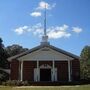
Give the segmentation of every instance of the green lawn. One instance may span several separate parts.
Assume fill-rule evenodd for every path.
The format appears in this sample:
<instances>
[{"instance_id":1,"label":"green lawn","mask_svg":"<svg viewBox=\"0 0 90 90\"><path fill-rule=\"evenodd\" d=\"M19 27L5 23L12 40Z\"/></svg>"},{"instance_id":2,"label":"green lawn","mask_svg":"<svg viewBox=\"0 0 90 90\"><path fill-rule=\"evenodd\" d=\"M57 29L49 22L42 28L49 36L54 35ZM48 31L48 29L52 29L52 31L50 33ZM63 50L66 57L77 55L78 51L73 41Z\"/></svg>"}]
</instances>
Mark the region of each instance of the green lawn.
<instances>
[{"instance_id":1,"label":"green lawn","mask_svg":"<svg viewBox=\"0 0 90 90\"><path fill-rule=\"evenodd\" d=\"M90 90L90 85L80 85L82 86L77 85L75 86L29 86L15 87L10 87L0 86L0 90Z\"/></svg>"}]
</instances>

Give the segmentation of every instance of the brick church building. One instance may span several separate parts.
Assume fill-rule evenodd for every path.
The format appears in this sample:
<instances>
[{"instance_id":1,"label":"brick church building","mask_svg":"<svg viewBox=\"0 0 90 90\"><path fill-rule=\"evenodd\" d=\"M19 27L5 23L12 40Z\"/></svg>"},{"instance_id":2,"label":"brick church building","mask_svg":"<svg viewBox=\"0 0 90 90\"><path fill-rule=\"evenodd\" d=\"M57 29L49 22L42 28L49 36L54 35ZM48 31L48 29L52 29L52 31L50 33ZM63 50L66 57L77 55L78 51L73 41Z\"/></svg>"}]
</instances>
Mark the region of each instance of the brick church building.
<instances>
[{"instance_id":1,"label":"brick church building","mask_svg":"<svg viewBox=\"0 0 90 90\"><path fill-rule=\"evenodd\" d=\"M58 48L49 44L45 38L47 38L46 36L42 38L45 39L42 41L40 45L31 49L30 50L15 56L9 58L8 60L10 63L10 79L13 80L19 80L23 81L24 80L36 82L45 81L55 82L56 80L56 82L63 81L75 81L79 80L80 74L80 64L79 57L73 54Z\"/></svg>"},{"instance_id":2,"label":"brick church building","mask_svg":"<svg viewBox=\"0 0 90 90\"><path fill-rule=\"evenodd\" d=\"M8 60L10 63L10 79L13 80L29 81L34 82L61 82L66 81L64 82L78 81L80 77L80 64L79 57L73 54L56 47L51 45L50 44L48 41L48 37L46 33L46 19L45 17L44 24L45 24L44 27L44 35L42 37L42 41L40 45L29 50L25 52L12 57L8 58Z\"/></svg>"}]
</instances>

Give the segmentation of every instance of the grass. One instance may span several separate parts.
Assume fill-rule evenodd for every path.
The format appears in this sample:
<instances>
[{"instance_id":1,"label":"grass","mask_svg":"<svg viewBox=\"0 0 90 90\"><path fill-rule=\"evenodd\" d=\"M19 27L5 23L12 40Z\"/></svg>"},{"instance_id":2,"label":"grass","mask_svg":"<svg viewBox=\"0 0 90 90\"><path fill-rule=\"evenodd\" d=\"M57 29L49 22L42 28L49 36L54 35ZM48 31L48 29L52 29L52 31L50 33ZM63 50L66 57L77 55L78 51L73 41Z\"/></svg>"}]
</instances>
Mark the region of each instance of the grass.
<instances>
[{"instance_id":1,"label":"grass","mask_svg":"<svg viewBox=\"0 0 90 90\"><path fill-rule=\"evenodd\" d=\"M2 86L0 86L0 90L90 90L90 85L78 85L74 86L28 86L16 87Z\"/></svg>"}]
</instances>

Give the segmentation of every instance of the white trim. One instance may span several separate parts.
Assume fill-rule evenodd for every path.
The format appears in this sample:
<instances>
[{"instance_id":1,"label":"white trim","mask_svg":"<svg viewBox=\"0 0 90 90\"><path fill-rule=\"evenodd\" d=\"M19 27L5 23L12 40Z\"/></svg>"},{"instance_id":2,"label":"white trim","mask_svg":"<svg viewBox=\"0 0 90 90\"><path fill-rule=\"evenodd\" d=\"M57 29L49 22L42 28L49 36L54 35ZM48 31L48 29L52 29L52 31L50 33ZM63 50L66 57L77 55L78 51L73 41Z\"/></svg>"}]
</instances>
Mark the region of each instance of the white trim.
<instances>
[{"instance_id":1,"label":"white trim","mask_svg":"<svg viewBox=\"0 0 90 90\"><path fill-rule=\"evenodd\" d=\"M23 61L21 61L21 76L20 80L23 81Z\"/></svg>"},{"instance_id":2,"label":"white trim","mask_svg":"<svg viewBox=\"0 0 90 90\"><path fill-rule=\"evenodd\" d=\"M40 69L51 69L51 81L57 81L57 68L55 68L55 60L53 60L52 64L54 65L51 66L47 64L44 64L40 66L39 65L39 60L37 60L37 67L36 69L35 67L36 71L34 71L34 78L35 76L34 81L40 81ZM70 83L71 79L71 69L72 71L70 62L71 60L68 59L68 80Z\"/></svg>"},{"instance_id":3,"label":"white trim","mask_svg":"<svg viewBox=\"0 0 90 90\"><path fill-rule=\"evenodd\" d=\"M55 67L55 60L53 60L53 70Z\"/></svg>"},{"instance_id":4,"label":"white trim","mask_svg":"<svg viewBox=\"0 0 90 90\"><path fill-rule=\"evenodd\" d=\"M70 60L68 60L68 81L70 82L71 81L71 77L70 68Z\"/></svg>"},{"instance_id":5,"label":"white trim","mask_svg":"<svg viewBox=\"0 0 90 90\"><path fill-rule=\"evenodd\" d=\"M34 81L37 81L37 68L34 68Z\"/></svg>"},{"instance_id":6,"label":"white trim","mask_svg":"<svg viewBox=\"0 0 90 90\"><path fill-rule=\"evenodd\" d=\"M45 60L47 59L37 59L39 60L35 59L32 60L28 59L23 59L24 62L25 61L53 61L52 59L53 58L49 59ZM68 60L68 59L56 59L54 61L68 61ZM22 59L18 59L20 62ZM72 60L74 59L69 59L69 60Z\"/></svg>"},{"instance_id":7,"label":"white trim","mask_svg":"<svg viewBox=\"0 0 90 90\"><path fill-rule=\"evenodd\" d=\"M57 68L55 68L55 60L53 60L53 81L57 81Z\"/></svg>"},{"instance_id":8,"label":"white trim","mask_svg":"<svg viewBox=\"0 0 90 90\"><path fill-rule=\"evenodd\" d=\"M51 69L52 67L51 66L47 64L44 64L40 66L40 69Z\"/></svg>"},{"instance_id":9,"label":"white trim","mask_svg":"<svg viewBox=\"0 0 90 90\"><path fill-rule=\"evenodd\" d=\"M39 61L37 59L37 68L39 68Z\"/></svg>"},{"instance_id":10,"label":"white trim","mask_svg":"<svg viewBox=\"0 0 90 90\"><path fill-rule=\"evenodd\" d=\"M54 71L55 73L54 78L55 80L53 81L57 81L57 69L56 67Z\"/></svg>"},{"instance_id":11,"label":"white trim","mask_svg":"<svg viewBox=\"0 0 90 90\"><path fill-rule=\"evenodd\" d=\"M35 82L40 81L40 69L38 68L34 68L34 80Z\"/></svg>"},{"instance_id":12,"label":"white trim","mask_svg":"<svg viewBox=\"0 0 90 90\"><path fill-rule=\"evenodd\" d=\"M57 68L52 68L51 71L51 81L54 82L52 81L57 81Z\"/></svg>"},{"instance_id":13,"label":"white trim","mask_svg":"<svg viewBox=\"0 0 90 90\"><path fill-rule=\"evenodd\" d=\"M40 68L37 69L38 73L38 78L37 76L39 82L40 80Z\"/></svg>"}]
</instances>

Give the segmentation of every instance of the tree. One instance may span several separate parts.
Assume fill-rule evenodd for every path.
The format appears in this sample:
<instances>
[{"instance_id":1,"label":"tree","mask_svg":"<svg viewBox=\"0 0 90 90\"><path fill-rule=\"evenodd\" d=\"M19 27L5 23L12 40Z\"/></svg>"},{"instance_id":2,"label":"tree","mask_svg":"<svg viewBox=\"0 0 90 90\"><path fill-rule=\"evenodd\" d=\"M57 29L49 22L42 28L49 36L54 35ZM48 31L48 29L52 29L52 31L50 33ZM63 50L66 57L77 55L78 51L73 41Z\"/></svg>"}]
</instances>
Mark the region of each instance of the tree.
<instances>
[{"instance_id":1,"label":"tree","mask_svg":"<svg viewBox=\"0 0 90 90\"><path fill-rule=\"evenodd\" d=\"M9 78L9 74L5 72L2 70L1 69L4 69L9 68L9 64L7 60L8 56L8 55L5 49L3 43L2 45L3 40L0 38L0 81L3 81L4 79L4 81L8 79Z\"/></svg>"},{"instance_id":2,"label":"tree","mask_svg":"<svg viewBox=\"0 0 90 90\"><path fill-rule=\"evenodd\" d=\"M3 42L1 38L0 39L0 68L8 68L8 60L7 62L8 55L5 49L4 50L4 45L1 43Z\"/></svg>"},{"instance_id":3,"label":"tree","mask_svg":"<svg viewBox=\"0 0 90 90\"><path fill-rule=\"evenodd\" d=\"M0 83L3 81L5 81L9 79L9 74L4 71L0 70Z\"/></svg>"},{"instance_id":4,"label":"tree","mask_svg":"<svg viewBox=\"0 0 90 90\"><path fill-rule=\"evenodd\" d=\"M80 57L81 55L81 61L80 59L81 65L81 78L84 79L90 79L90 46L86 46L82 49L81 53Z\"/></svg>"},{"instance_id":5,"label":"tree","mask_svg":"<svg viewBox=\"0 0 90 90\"><path fill-rule=\"evenodd\" d=\"M89 60L90 58L90 46L86 46L82 49L81 54L81 58L85 61Z\"/></svg>"},{"instance_id":6,"label":"tree","mask_svg":"<svg viewBox=\"0 0 90 90\"><path fill-rule=\"evenodd\" d=\"M10 57L15 55L19 54L28 50L27 48L23 48L22 46L15 44L12 45L7 47L6 46L6 50Z\"/></svg>"}]
</instances>

